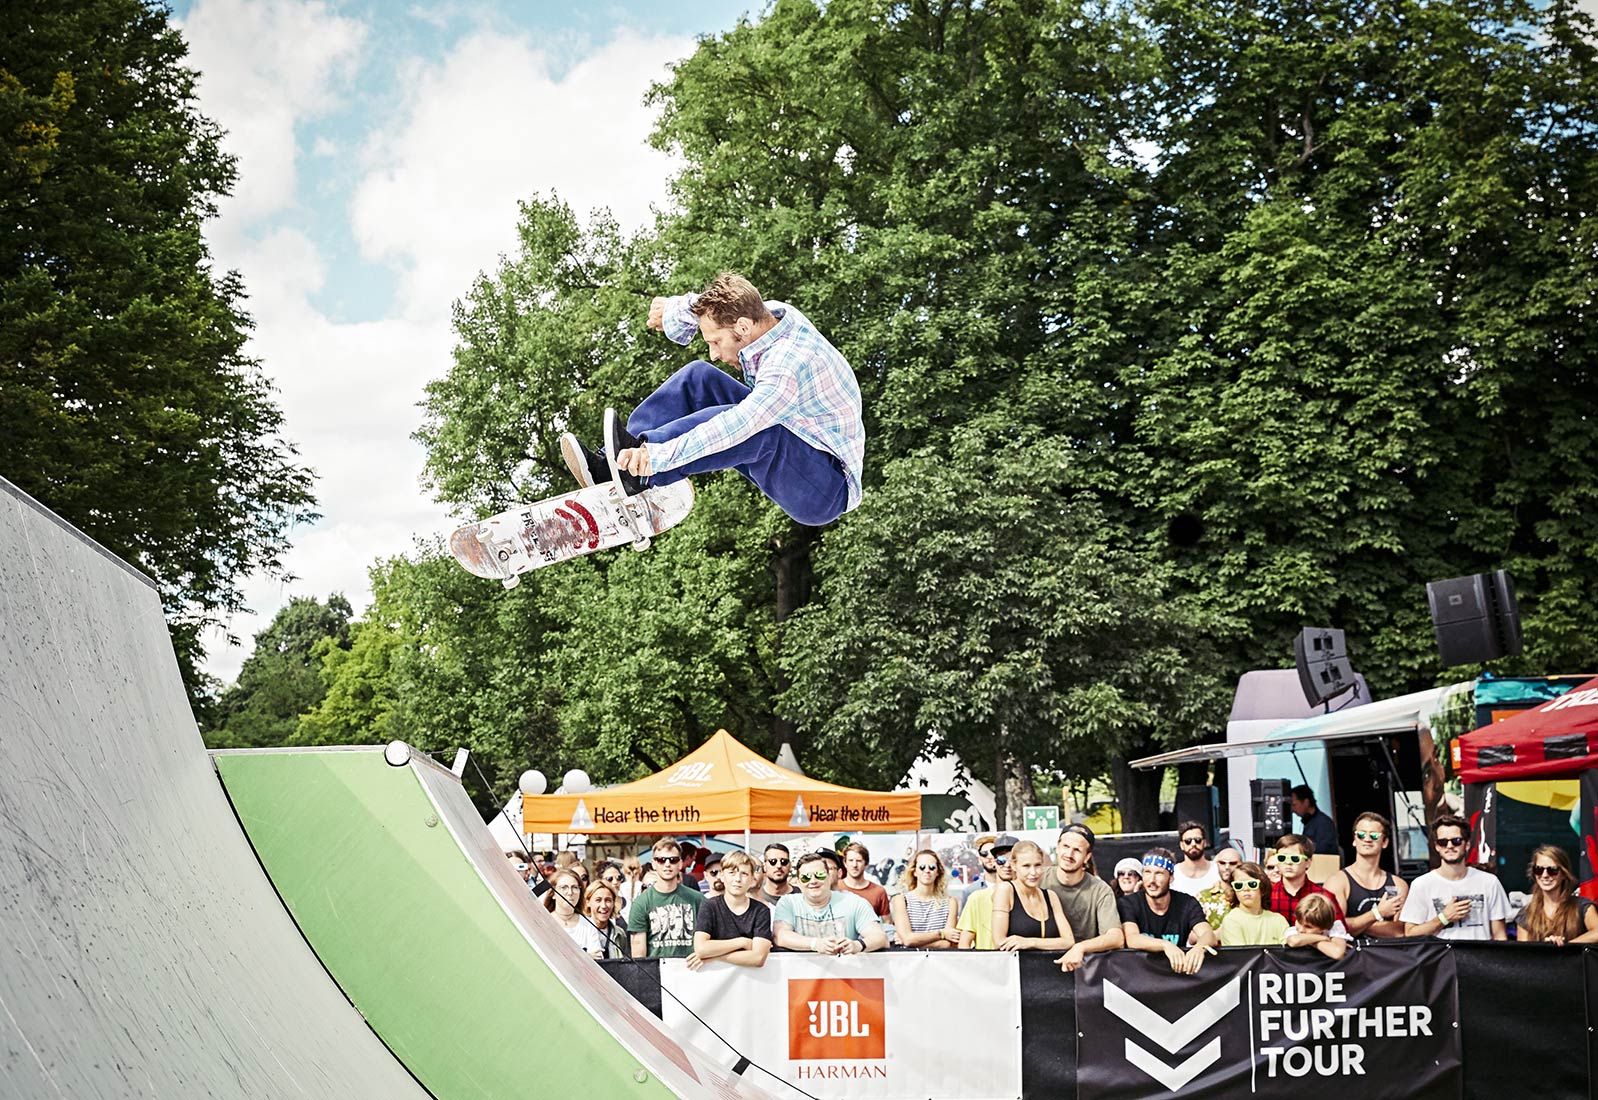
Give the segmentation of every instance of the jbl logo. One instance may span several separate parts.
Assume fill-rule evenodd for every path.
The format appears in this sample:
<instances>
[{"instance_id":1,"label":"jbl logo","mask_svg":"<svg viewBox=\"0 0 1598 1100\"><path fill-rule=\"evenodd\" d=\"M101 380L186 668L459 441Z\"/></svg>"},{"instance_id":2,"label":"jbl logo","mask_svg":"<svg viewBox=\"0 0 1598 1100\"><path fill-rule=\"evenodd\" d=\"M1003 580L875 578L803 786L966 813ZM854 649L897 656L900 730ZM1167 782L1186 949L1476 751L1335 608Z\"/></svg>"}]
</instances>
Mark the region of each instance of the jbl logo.
<instances>
[{"instance_id":1,"label":"jbl logo","mask_svg":"<svg viewBox=\"0 0 1598 1100\"><path fill-rule=\"evenodd\" d=\"M881 1059L885 1057L885 1008L884 979L797 979L788 981L790 1059Z\"/></svg>"},{"instance_id":2,"label":"jbl logo","mask_svg":"<svg viewBox=\"0 0 1598 1100\"><path fill-rule=\"evenodd\" d=\"M667 780L666 785L696 786L701 785L710 779L714 768L713 763L701 762L679 765Z\"/></svg>"},{"instance_id":3,"label":"jbl logo","mask_svg":"<svg viewBox=\"0 0 1598 1100\"><path fill-rule=\"evenodd\" d=\"M869 1025L862 1023L859 1017L859 1002L853 1000L809 1001L809 1034L817 1038L844 1037L865 1037L870 1035Z\"/></svg>"}]
</instances>

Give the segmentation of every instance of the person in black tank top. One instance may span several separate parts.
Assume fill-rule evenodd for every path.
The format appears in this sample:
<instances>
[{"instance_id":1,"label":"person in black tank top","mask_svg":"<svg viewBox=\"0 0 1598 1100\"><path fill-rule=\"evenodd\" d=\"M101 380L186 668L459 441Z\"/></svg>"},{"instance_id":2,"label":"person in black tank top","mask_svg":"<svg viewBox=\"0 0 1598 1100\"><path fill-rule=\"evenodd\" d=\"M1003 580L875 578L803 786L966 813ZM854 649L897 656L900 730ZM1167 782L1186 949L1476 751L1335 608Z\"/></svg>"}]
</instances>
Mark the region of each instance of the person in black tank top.
<instances>
[{"instance_id":1,"label":"person in black tank top","mask_svg":"<svg viewBox=\"0 0 1598 1100\"><path fill-rule=\"evenodd\" d=\"M1356 818L1353 825L1355 860L1327 880L1325 887L1344 908L1345 926L1351 935L1390 938L1404 935L1403 923L1397 920L1409 888L1404 880L1380 867L1380 857L1389 844L1392 832L1390 822L1381 814L1366 811Z\"/></svg>"},{"instance_id":2,"label":"person in black tank top","mask_svg":"<svg viewBox=\"0 0 1598 1100\"><path fill-rule=\"evenodd\" d=\"M1076 941L1065 918L1057 895L1041 886L1047 865L1042 849L1031 841L1021 841L1014 846L1009 856L1016 873L1015 882L996 885L993 903L993 933L995 946L1000 950L1069 950Z\"/></svg>"}]
</instances>

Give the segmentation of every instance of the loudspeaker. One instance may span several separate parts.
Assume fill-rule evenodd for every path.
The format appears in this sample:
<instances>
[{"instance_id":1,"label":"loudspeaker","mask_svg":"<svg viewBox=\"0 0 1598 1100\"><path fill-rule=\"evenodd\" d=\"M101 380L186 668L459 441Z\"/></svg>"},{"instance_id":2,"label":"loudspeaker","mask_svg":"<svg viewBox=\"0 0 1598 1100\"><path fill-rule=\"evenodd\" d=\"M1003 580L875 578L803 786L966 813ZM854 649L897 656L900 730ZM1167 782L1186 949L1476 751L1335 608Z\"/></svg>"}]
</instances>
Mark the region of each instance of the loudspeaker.
<instances>
[{"instance_id":1,"label":"loudspeaker","mask_svg":"<svg viewBox=\"0 0 1598 1100\"><path fill-rule=\"evenodd\" d=\"M1215 786L1207 784L1180 784L1176 789L1174 808L1178 826L1185 821L1197 821L1205 827L1208 844L1212 848L1218 843L1219 831L1219 792Z\"/></svg>"},{"instance_id":2,"label":"loudspeaker","mask_svg":"<svg viewBox=\"0 0 1598 1100\"><path fill-rule=\"evenodd\" d=\"M1250 783L1250 793L1253 836L1253 843L1256 850L1263 849L1273 844L1279 837L1292 831L1289 782L1284 779L1252 779Z\"/></svg>"},{"instance_id":3,"label":"loudspeaker","mask_svg":"<svg viewBox=\"0 0 1598 1100\"><path fill-rule=\"evenodd\" d=\"M1515 587L1512 578L1505 570L1429 582L1427 588L1429 605L1442 664L1446 667L1484 662L1501 657L1519 655L1523 649Z\"/></svg>"},{"instance_id":4,"label":"loudspeaker","mask_svg":"<svg viewBox=\"0 0 1598 1100\"><path fill-rule=\"evenodd\" d=\"M1358 685L1346 653L1345 632L1339 629L1304 628L1294 640L1295 662L1306 699L1312 706L1320 704Z\"/></svg>"}]
</instances>

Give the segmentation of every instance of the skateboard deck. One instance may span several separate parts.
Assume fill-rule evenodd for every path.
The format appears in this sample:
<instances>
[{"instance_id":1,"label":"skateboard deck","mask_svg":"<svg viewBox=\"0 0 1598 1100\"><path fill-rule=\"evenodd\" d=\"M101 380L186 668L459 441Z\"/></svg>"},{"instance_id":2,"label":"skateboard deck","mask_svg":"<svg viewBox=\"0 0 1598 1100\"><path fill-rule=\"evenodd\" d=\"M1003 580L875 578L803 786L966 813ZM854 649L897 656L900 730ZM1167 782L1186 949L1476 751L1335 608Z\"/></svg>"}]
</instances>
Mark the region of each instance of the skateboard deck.
<instances>
[{"instance_id":1,"label":"skateboard deck","mask_svg":"<svg viewBox=\"0 0 1598 1100\"><path fill-rule=\"evenodd\" d=\"M694 494L691 483L685 479L667 486L648 489L637 495L624 498L613 482L580 489L532 504L521 504L493 517L457 528L449 538L450 551L461 566L478 577L501 580L507 588L516 586L522 573L599 551L629 544L640 551L648 548L651 538L683 521L692 509Z\"/></svg>"}]
</instances>

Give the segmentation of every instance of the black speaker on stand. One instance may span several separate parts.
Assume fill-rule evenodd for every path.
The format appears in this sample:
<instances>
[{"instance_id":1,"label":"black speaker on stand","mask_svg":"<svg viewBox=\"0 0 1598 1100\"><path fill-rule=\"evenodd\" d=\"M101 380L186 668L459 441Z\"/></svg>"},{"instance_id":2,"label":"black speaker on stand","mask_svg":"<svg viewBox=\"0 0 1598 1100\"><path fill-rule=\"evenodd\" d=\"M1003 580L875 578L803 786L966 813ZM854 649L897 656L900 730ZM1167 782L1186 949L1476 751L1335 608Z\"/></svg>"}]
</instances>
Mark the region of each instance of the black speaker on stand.
<instances>
[{"instance_id":1,"label":"black speaker on stand","mask_svg":"<svg viewBox=\"0 0 1598 1100\"><path fill-rule=\"evenodd\" d=\"M1185 821L1196 821L1205 827L1208 845L1213 849L1218 842L1220 826L1218 789L1211 784L1180 784L1176 789L1174 805L1178 826Z\"/></svg>"},{"instance_id":2,"label":"black speaker on stand","mask_svg":"<svg viewBox=\"0 0 1598 1100\"><path fill-rule=\"evenodd\" d=\"M1250 779L1250 797L1254 848L1258 851L1272 845L1280 836L1292 832L1289 783L1287 779Z\"/></svg>"},{"instance_id":3,"label":"black speaker on stand","mask_svg":"<svg viewBox=\"0 0 1598 1100\"><path fill-rule=\"evenodd\" d=\"M1442 664L1446 667L1479 663L1506 656L1519 655L1523 650L1516 591L1512 578L1505 570L1429 582L1427 588L1429 606Z\"/></svg>"}]
</instances>

